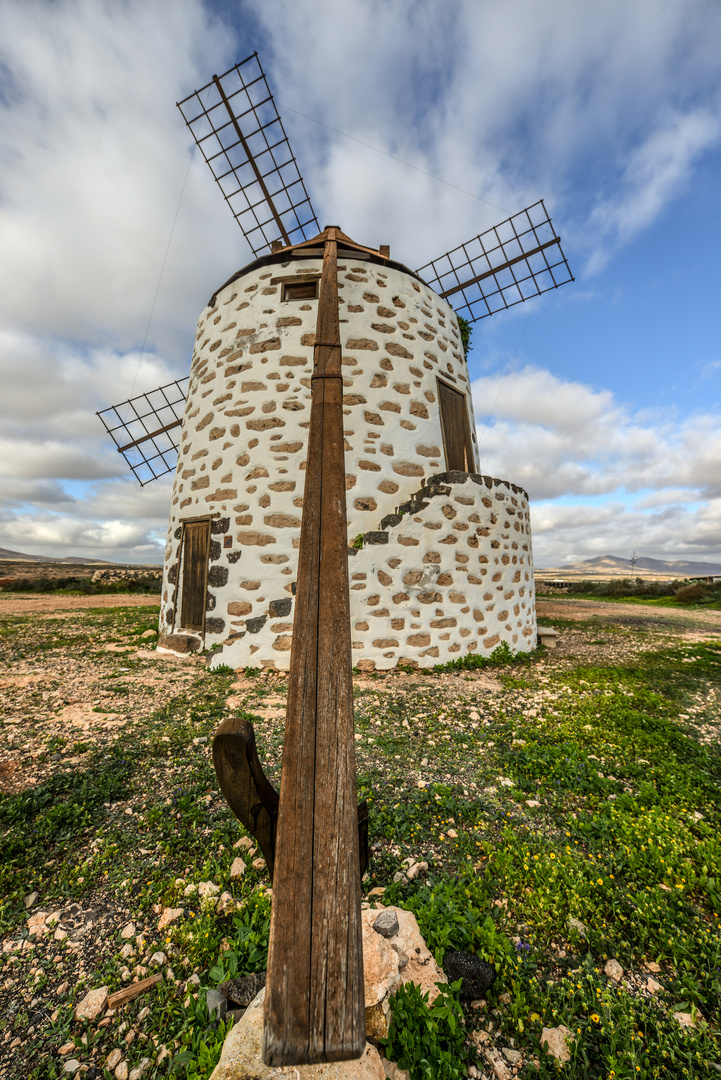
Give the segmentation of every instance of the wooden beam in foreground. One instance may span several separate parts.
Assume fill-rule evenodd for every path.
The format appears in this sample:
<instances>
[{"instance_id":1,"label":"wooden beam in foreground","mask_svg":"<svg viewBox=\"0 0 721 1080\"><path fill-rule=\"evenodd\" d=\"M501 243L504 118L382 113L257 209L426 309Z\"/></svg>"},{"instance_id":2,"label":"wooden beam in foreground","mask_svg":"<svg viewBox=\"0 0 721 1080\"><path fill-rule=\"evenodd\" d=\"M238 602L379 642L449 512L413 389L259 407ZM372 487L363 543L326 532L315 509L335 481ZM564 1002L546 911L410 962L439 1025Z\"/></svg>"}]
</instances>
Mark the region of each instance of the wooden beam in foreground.
<instances>
[{"instance_id":1,"label":"wooden beam in foreground","mask_svg":"<svg viewBox=\"0 0 721 1080\"><path fill-rule=\"evenodd\" d=\"M276 850L262 1059L271 1067L310 1064L361 1057L365 1044L365 1025L356 780L355 766L340 334L338 308L336 229L327 229L318 310L310 424Z\"/></svg>"}]
</instances>

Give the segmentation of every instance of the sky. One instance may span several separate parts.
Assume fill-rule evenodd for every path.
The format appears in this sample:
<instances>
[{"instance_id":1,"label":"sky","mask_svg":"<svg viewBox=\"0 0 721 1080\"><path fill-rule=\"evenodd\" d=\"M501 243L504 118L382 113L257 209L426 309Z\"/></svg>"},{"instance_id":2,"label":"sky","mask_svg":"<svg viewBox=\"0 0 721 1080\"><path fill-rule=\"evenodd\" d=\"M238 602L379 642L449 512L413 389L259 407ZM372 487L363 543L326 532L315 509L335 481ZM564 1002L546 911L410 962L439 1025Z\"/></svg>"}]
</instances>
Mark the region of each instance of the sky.
<instances>
[{"instance_id":1,"label":"sky","mask_svg":"<svg viewBox=\"0 0 721 1080\"><path fill-rule=\"evenodd\" d=\"M576 280L558 290L474 324L469 360L483 472L521 484L530 495L536 566L606 555L721 561L721 213L721 4L708 0L419 0L1 0L0 25L0 547L36 554L84 556L133 563L161 562L172 476L140 488L105 433L95 411L188 374L196 321L212 292L253 257L174 104L257 49L321 225L336 224L364 245L390 243L393 257L415 268L544 197Z\"/></svg>"}]
</instances>

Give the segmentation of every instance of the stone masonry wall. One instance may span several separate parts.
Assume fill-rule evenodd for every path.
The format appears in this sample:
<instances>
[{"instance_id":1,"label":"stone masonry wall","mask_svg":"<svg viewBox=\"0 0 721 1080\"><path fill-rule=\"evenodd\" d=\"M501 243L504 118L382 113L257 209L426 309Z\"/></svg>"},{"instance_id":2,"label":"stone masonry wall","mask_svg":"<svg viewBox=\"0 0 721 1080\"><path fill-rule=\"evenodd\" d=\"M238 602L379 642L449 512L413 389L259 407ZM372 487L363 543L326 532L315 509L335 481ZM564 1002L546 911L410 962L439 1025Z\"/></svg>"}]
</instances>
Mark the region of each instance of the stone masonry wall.
<instances>
[{"instance_id":1,"label":"stone masonry wall","mask_svg":"<svg viewBox=\"0 0 721 1080\"><path fill-rule=\"evenodd\" d=\"M182 571L180 565L182 521L212 517L204 648L224 643L223 663L287 666L303 497L317 300L283 301L282 282L321 272L322 259L296 259L253 268L223 288L199 319L168 528L160 625L162 634L182 631ZM474 440L468 375L454 311L427 287L396 266L339 259L340 318L343 347L344 409L349 538L378 530L379 523L446 466L436 383L439 377L466 394ZM368 649L379 665L389 647L380 651L369 640ZM423 530L422 550L431 549L433 526Z\"/></svg>"},{"instance_id":2,"label":"stone masonry wall","mask_svg":"<svg viewBox=\"0 0 721 1080\"><path fill-rule=\"evenodd\" d=\"M350 561L351 616L354 664L365 670L392 668L398 663L429 667L470 651L487 655L503 641L515 652L530 651L536 646L535 602L529 510L526 493L515 485L489 477L453 472L435 477L378 532L367 534L363 547Z\"/></svg>"}]
</instances>

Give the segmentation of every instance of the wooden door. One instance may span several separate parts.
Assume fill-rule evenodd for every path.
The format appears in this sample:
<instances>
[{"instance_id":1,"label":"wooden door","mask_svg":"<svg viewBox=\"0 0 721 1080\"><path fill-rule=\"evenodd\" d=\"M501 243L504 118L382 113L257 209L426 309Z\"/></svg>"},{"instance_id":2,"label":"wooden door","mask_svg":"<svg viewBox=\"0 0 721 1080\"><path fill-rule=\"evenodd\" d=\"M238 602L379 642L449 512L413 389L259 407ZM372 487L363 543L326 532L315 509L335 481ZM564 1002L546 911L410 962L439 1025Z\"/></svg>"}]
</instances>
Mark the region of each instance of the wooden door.
<instances>
[{"instance_id":1,"label":"wooden door","mask_svg":"<svg viewBox=\"0 0 721 1080\"><path fill-rule=\"evenodd\" d=\"M457 470L474 473L475 467L466 396L440 379L436 381L438 388L442 428L447 471Z\"/></svg>"},{"instance_id":2,"label":"wooden door","mask_svg":"<svg viewBox=\"0 0 721 1080\"><path fill-rule=\"evenodd\" d=\"M181 622L184 629L200 631L204 630L204 620L206 601L206 589L210 520L185 523L183 533L182 576L182 603Z\"/></svg>"}]
</instances>

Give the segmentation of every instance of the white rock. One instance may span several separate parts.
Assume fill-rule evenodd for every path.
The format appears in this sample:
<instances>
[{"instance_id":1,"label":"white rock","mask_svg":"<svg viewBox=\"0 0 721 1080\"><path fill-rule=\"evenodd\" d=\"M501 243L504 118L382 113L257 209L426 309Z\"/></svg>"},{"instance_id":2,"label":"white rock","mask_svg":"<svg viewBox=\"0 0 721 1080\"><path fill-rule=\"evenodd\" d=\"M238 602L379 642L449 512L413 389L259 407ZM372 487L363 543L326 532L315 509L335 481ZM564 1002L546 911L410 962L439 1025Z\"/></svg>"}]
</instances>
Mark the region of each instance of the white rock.
<instances>
[{"instance_id":1,"label":"white rock","mask_svg":"<svg viewBox=\"0 0 721 1080\"><path fill-rule=\"evenodd\" d=\"M198 892L198 887L193 883L189 883L184 889L182 894L186 897L190 897Z\"/></svg>"},{"instance_id":2,"label":"white rock","mask_svg":"<svg viewBox=\"0 0 721 1080\"><path fill-rule=\"evenodd\" d=\"M255 1080L275 1080L280 1077L280 1071L263 1064L261 1051L263 1032L263 1005L265 994L264 988L250 1005L240 1020L232 1028L225 1041L219 1062L209 1080L238 1080L242 1077L251 1077ZM307 1065L282 1071L288 1073L288 1080L353 1080L385 1080L385 1074L377 1049L368 1043L362 1056L359 1060L318 1065Z\"/></svg>"},{"instance_id":3,"label":"white rock","mask_svg":"<svg viewBox=\"0 0 721 1080\"><path fill-rule=\"evenodd\" d=\"M414 914L393 906L385 910L396 914L400 928L393 939L393 945L373 929L373 923L379 914L377 910L369 909L361 912L362 926L365 985L366 1024L367 1034L377 1038L387 1038L389 1019L389 997L402 982L415 982L423 992L428 991L430 1003L438 996L436 982L447 982L446 976L437 966L421 935Z\"/></svg>"},{"instance_id":4,"label":"white rock","mask_svg":"<svg viewBox=\"0 0 721 1080\"><path fill-rule=\"evenodd\" d=\"M184 909L180 908L173 908L167 907L163 909L158 925L158 931L161 931L172 922L182 917L184 913Z\"/></svg>"},{"instance_id":5,"label":"white rock","mask_svg":"<svg viewBox=\"0 0 721 1080\"><path fill-rule=\"evenodd\" d=\"M568 921L570 928L575 929L581 938L587 939L587 928L583 922L574 917L570 917Z\"/></svg>"},{"instance_id":6,"label":"white rock","mask_svg":"<svg viewBox=\"0 0 721 1080\"><path fill-rule=\"evenodd\" d=\"M663 985L658 982L650 976L649 976L646 983L648 991L653 994L664 989Z\"/></svg>"},{"instance_id":7,"label":"white rock","mask_svg":"<svg viewBox=\"0 0 721 1080\"><path fill-rule=\"evenodd\" d=\"M418 875L427 871L428 869L428 862L419 862L410 866L406 872L406 877L410 880L414 880Z\"/></svg>"},{"instance_id":8,"label":"white rock","mask_svg":"<svg viewBox=\"0 0 721 1080\"><path fill-rule=\"evenodd\" d=\"M106 1068L112 1072L122 1060L123 1052L120 1048L116 1048L111 1051L106 1060Z\"/></svg>"},{"instance_id":9,"label":"white rock","mask_svg":"<svg viewBox=\"0 0 721 1080\"><path fill-rule=\"evenodd\" d=\"M90 990L76 1007L74 1016L76 1020L84 1020L93 1021L103 1012L107 1004L108 996L108 987L104 986Z\"/></svg>"},{"instance_id":10,"label":"white rock","mask_svg":"<svg viewBox=\"0 0 721 1080\"><path fill-rule=\"evenodd\" d=\"M552 1028L543 1027L540 1041L542 1046L547 1043L548 1053L558 1061L564 1063L570 1061L570 1051L568 1043L573 1040L573 1033L564 1025L559 1025L558 1027Z\"/></svg>"},{"instance_id":11,"label":"white rock","mask_svg":"<svg viewBox=\"0 0 721 1080\"><path fill-rule=\"evenodd\" d=\"M66 1061L63 1067L63 1073L68 1075L72 1075L76 1073L81 1067L81 1063L77 1059L73 1058Z\"/></svg>"},{"instance_id":12,"label":"white rock","mask_svg":"<svg viewBox=\"0 0 721 1080\"><path fill-rule=\"evenodd\" d=\"M135 948L130 942L126 942L120 951L120 956L124 959L129 959L133 957L135 953Z\"/></svg>"},{"instance_id":13,"label":"white rock","mask_svg":"<svg viewBox=\"0 0 721 1080\"><path fill-rule=\"evenodd\" d=\"M219 886L210 881L198 883L198 893L203 901L213 900L220 891Z\"/></svg>"},{"instance_id":14,"label":"white rock","mask_svg":"<svg viewBox=\"0 0 721 1080\"><path fill-rule=\"evenodd\" d=\"M231 882L237 881L242 877L246 870L246 862L240 857L236 857L233 861L230 871L230 878Z\"/></svg>"},{"instance_id":15,"label":"white rock","mask_svg":"<svg viewBox=\"0 0 721 1080\"><path fill-rule=\"evenodd\" d=\"M485 1058L491 1068L492 1074L497 1080L511 1080L511 1071L500 1053L494 1049L485 1049L484 1054Z\"/></svg>"},{"instance_id":16,"label":"white rock","mask_svg":"<svg viewBox=\"0 0 721 1080\"><path fill-rule=\"evenodd\" d=\"M623 976L624 970L618 961L614 959L610 959L606 963L604 968L605 974L616 982L619 982Z\"/></svg>"},{"instance_id":17,"label":"white rock","mask_svg":"<svg viewBox=\"0 0 721 1080\"><path fill-rule=\"evenodd\" d=\"M149 1058L143 1057L137 1066L136 1066L129 1072L128 1080L139 1080L150 1065L151 1063Z\"/></svg>"},{"instance_id":18,"label":"white rock","mask_svg":"<svg viewBox=\"0 0 721 1080\"><path fill-rule=\"evenodd\" d=\"M134 925L131 921L122 930L120 935L122 939L127 940L135 936L136 931Z\"/></svg>"},{"instance_id":19,"label":"white rock","mask_svg":"<svg viewBox=\"0 0 721 1080\"><path fill-rule=\"evenodd\" d=\"M128 1065L126 1061L123 1061L116 1067L114 1075L116 1080L128 1080Z\"/></svg>"},{"instance_id":20,"label":"white rock","mask_svg":"<svg viewBox=\"0 0 721 1080\"><path fill-rule=\"evenodd\" d=\"M165 953L161 951L156 951L150 958L149 963L154 966L163 966L167 961L167 957Z\"/></svg>"},{"instance_id":21,"label":"white rock","mask_svg":"<svg viewBox=\"0 0 721 1080\"><path fill-rule=\"evenodd\" d=\"M409 1080L409 1074L407 1070L400 1069L396 1063L389 1061L385 1057L380 1059L387 1080Z\"/></svg>"},{"instance_id":22,"label":"white rock","mask_svg":"<svg viewBox=\"0 0 721 1080\"><path fill-rule=\"evenodd\" d=\"M225 890L221 895L216 906L217 913L221 915L226 915L235 910L236 906L234 899L230 893Z\"/></svg>"}]
</instances>

